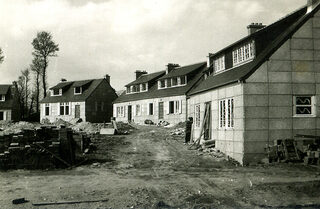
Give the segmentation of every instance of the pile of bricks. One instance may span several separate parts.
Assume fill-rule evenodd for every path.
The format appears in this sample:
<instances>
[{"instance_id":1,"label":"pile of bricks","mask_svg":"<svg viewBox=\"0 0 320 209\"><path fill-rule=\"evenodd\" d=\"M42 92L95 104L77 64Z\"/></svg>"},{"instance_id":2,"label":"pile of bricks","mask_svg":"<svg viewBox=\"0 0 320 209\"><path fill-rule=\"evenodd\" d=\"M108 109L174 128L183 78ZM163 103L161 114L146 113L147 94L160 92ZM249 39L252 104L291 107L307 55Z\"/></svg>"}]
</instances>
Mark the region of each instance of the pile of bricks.
<instances>
[{"instance_id":1,"label":"pile of bricks","mask_svg":"<svg viewBox=\"0 0 320 209\"><path fill-rule=\"evenodd\" d=\"M62 167L68 167L75 164L76 160L76 154L81 155L88 144L89 138L80 134L73 134L72 130L68 128L58 128L54 126L45 126L35 129L25 129L20 133L16 134L0 135L0 169L18 169L22 168L33 169L40 169Z\"/></svg>"}]
</instances>

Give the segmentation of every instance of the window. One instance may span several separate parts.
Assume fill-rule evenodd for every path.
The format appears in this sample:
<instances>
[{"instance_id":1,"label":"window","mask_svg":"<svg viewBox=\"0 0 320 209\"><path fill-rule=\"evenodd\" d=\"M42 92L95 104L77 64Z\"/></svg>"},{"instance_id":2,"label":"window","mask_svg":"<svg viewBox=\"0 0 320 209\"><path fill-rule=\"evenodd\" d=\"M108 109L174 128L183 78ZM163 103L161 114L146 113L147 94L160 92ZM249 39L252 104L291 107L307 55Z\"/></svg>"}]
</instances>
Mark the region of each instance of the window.
<instances>
[{"instance_id":1,"label":"window","mask_svg":"<svg viewBox=\"0 0 320 209\"><path fill-rule=\"evenodd\" d=\"M62 94L62 89L53 89L52 92L53 96L61 96Z\"/></svg>"},{"instance_id":2,"label":"window","mask_svg":"<svg viewBox=\"0 0 320 209\"><path fill-rule=\"evenodd\" d=\"M198 105L195 105L195 114L194 112L195 116L194 114L195 122L195 127L200 127L200 104L196 104Z\"/></svg>"},{"instance_id":3,"label":"window","mask_svg":"<svg viewBox=\"0 0 320 209\"><path fill-rule=\"evenodd\" d=\"M213 61L214 67L215 72L219 72L225 70L225 57L224 55L222 56L217 58Z\"/></svg>"},{"instance_id":4,"label":"window","mask_svg":"<svg viewBox=\"0 0 320 209\"><path fill-rule=\"evenodd\" d=\"M125 116L124 111L124 106L120 106L118 107L117 108L117 117L124 117Z\"/></svg>"},{"instance_id":5,"label":"window","mask_svg":"<svg viewBox=\"0 0 320 209\"><path fill-rule=\"evenodd\" d=\"M154 110L153 107L154 109L153 105L154 107L153 103L149 103L149 115L153 115L154 114Z\"/></svg>"},{"instance_id":6,"label":"window","mask_svg":"<svg viewBox=\"0 0 320 209\"><path fill-rule=\"evenodd\" d=\"M139 105L136 105L136 116L140 116L141 114L141 105L137 104Z\"/></svg>"},{"instance_id":7,"label":"window","mask_svg":"<svg viewBox=\"0 0 320 209\"><path fill-rule=\"evenodd\" d=\"M182 113L182 109L181 104L182 106L182 101L176 100L178 101L169 101L168 114L177 114Z\"/></svg>"},{"instance_id":8,"label":"window","mask_svg":"<svg viewBox=\"0 0 320 209\"><path fill-rule=\"evenodd\" d=\"M45 115L48 116L50 115L50 104L45 104Z\"/></svg>"},{"instance_id":9,"label":"window","mask_svg":"<svg viewBox=\"0 0 320 209\"><path fill-rule=\"evenodd\" d=\"M65 102L67 103L60 103L60 115L69 115L69 102Z\"/></svg>"},{"instance_id":10,"label":"window","mask_svg":"<svg viewBox=\"0 0 320 209\"><path fill-rule=\"evenodd\" d=\"M166 87L165 82L165 80L161 80L160 82L159 80L159 87L161 88L165 88Z\"/></svg>"},{"instance_id":11,"label":"window","mask_svg":"<svg viewBox=\"0 0 320 209\"><path fill-rule=\"evenodd\" d=\"M169 114L173 114L174 113L174 109L175 105L174 106L174 101L170 101L169 104Z\"/></svg>"},{"instance_id":12,"label":"window","mask_svg":"<svg viewBox=\"0 0 320 209\"><path fill-rule=\"evenodd\" d=\"M181 76L180 79L180 85L185 85L186 83L186 76Z\"/></svg>"},{"instance_id":13,"label":"window","mask_svg":"<svg viewBox=\"0 0 320 209\"><path fill-rule=\"evenodd\" d=\"M82 87L75 87L74 90L74 94L82 94Z\"/></svg>"},{"instance_id":14,"label":"window","mask_svg":"<svg viewBox=\"0 0 320 209\"><path fill-rule=\"evenodd\" d=\"M222 128L230 128L234 127L234 99L232 98L228 99L222 100L219 101L219 127Z\"/></svg>"},{"instance_id":15,"label":"window","mask_svg":"<svg viewBox=\"0 0 320 209\"><path fill-rule=\"evenodd\" d=\"M127 87L127 93L131 93L131 91L130 87Z\"/></svg>"},{"instance_id":16,"label":"window","mask_svg":"<svg viewBox=\"0 0 320 209\"><path fill-rule=\"evenodd\" d=\"M148 84L145 83L141 84L141 91L147 91L147 85Z\"/></svg>"},{"instance_id":17,"label":"window","mask_svg":"<svg viewBox=\"0 0 320 209\"><path fill-rule=\"evenodd\" d=\"M176 77L174 78L172 78L172 86L177 86L178 84L178 78Z\"/></svg>"},{"instance_id":18,"label":"window","mask_svg":"<svg viewBox=\"0 0 320 209\"><path fill-rule=\"evenodd\" d=\"M294 115L297 116L310 116L315 115L314 106L314 96L294 96Z\"/></svg>"},{"instance_id":19,"label":"window","mask_svg":"<svg viewBox=\"0 0 320 209\"><path fill-rule=\"evenodd\" d=\"M5 101L5 95L0 95L0 101Z\"/></svg>"},{"instance_id":20,"label":"window","mask_svg":"<svg viewBox=\"0 0 320 209\"><path fill-rule=\"evenodd\" d=\"M171 84L171 79L166 79L167 85L165 86L169 87L173 86Z\"/></svg>"},{"instance_id":21,"label":"window","mask_svg":"<svg viewBox=\"0 0 320 209\"><path fill-rule=\"evenodd\" d=\"M234 48L233 55L233 65L235 66L250 60L254 58L255 54L254 49L254 41L252 41L247 43L246 43L243 45L235 49Z\"/></svg>"}]
</instances>

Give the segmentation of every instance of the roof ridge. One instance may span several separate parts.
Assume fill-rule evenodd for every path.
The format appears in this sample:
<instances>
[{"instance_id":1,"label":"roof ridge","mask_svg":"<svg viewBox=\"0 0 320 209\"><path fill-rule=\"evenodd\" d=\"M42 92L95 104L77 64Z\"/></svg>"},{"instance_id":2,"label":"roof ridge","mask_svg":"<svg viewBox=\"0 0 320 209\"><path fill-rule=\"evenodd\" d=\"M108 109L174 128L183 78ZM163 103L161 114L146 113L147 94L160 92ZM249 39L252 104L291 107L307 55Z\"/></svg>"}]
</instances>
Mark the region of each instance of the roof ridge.
<instances>
[{"instance_id":1,"label":"roof ridge","mask_svg":"<svg viewBox=\"0 0 320 209\"><path fill-rule=\"evenodd\" d=\"M174 68L174 70L179 69L186 67L193 66L193 65L202 64L206 63L206 61L203 61L195 63L182 66Z\"/></svg>"}]
</instances>

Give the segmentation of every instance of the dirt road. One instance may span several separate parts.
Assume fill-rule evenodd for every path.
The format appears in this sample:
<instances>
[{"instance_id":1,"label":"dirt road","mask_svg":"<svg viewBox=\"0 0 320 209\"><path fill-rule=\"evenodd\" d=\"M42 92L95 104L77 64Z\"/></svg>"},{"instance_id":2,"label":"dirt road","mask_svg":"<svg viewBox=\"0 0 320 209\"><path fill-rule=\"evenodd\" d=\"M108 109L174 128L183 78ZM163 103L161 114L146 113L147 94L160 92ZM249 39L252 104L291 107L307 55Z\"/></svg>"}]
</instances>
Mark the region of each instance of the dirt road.
<instances>
[{"instance_id":1,"label":"dirt road","mask_svg":"<svg viewBox=\"0 0 320 209\"><path fill-rule=\"evenodd\" d=\"M0 172L0 208L263 208L267 207L280 208L292 208L293 205L297 205L301 208L320 208L320 169L301 165L283 164L263 166L239 167L227 161L214 158L208 155L203 155L197 151L188 150L181 137L171 137L167 128L139 126L131 135L110 137L99 143L103 149L97 151L104 163L92 165L85 165L69 170L33 171L19 170L4 172ZM87 203L68 205L43 206L33 207L31 203L63 201L90 200L98 200L108 198L108 202ZM13 206L11 200L24 197L31 202L20 205Z\"/></svg>"}]
</instances>

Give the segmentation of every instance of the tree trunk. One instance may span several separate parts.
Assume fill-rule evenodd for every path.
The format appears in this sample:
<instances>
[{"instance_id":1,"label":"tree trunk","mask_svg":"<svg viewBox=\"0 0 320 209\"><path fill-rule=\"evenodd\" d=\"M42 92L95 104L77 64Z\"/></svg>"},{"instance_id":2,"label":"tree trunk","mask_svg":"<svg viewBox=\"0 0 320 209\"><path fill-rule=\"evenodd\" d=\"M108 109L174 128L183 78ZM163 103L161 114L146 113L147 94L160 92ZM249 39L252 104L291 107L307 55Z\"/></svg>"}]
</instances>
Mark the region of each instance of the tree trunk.
<instances>
[{"instance_id":1,"label":"tree trunk","mask_svg":"<svg viewBox=\"0 0 320 209\"><path fill-rule=\"evenodd\" d=\"M37 72L36 77L36 99L35 97L36 101L36 113L39 113L39 101L40 99L39 100L40 94L40 83L39 78L40 80L39 75L40 77L39 72Z\"/></svg>"},{"instance_id":2,"label":"tree trunk","mask_svg":"<svg viewBox=\"0 0 320 209\"><path fill-rule=\"evenodd\" d=\"M44 60L44 64L42 76L43 88L43 92L44 90L43 95L44 93L44 99L47 95L47 91L46 80L46 74L47 62L47 58L45 57L42 59Z\"/></svg>"}]
</instances>

